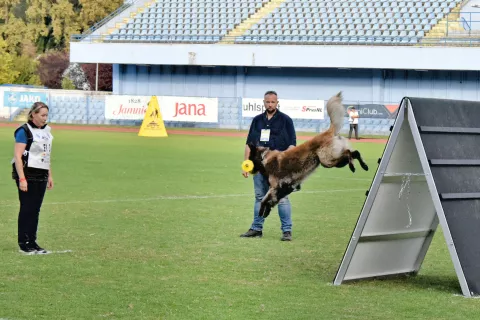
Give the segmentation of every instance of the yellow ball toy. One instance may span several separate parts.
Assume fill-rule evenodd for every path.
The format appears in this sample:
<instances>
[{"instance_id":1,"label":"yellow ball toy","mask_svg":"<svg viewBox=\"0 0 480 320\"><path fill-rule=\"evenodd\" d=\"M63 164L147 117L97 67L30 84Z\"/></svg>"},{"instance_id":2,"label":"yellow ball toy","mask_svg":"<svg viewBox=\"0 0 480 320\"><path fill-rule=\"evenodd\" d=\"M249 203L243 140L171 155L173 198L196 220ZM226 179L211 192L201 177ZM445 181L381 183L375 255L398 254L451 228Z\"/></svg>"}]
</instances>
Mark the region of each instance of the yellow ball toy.
<instances>
[{"instance_id":1,"label":"yellow ball toy","mask_svg":"<svg viewBox=\"0 0 480 320\"><path fill-rule=\"evenodd\" d=\"M246 172L251 172L253 170L254 166L253 162L250 160L246 160L242 162L242 170Z\"/></svg>"}]
</instances>

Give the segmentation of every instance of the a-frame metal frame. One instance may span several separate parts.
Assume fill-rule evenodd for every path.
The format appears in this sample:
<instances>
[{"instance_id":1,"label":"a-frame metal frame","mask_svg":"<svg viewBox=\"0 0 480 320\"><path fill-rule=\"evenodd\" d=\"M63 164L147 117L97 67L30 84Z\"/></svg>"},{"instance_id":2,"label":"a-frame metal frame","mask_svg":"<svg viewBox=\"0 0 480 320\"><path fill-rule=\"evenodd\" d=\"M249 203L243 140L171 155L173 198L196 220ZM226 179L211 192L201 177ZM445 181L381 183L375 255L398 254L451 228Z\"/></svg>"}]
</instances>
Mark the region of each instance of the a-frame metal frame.
<instances>
[{"instance_id":1,"label":"a-frame metal frame","mask_svg":"<svg viewBox=\"0 0 480 320\"><path fill-rule=\"evenodd\" d=\"M344 281L418 273L439 223L442 228L456 273L464 296L470 297L474 294L469 289L452 238L431 171L411 104L408 98L403 98L382 157L379 161L379 165L352 235L334 280L334 285L341 285Z\"/></svg>"}]
</instances>

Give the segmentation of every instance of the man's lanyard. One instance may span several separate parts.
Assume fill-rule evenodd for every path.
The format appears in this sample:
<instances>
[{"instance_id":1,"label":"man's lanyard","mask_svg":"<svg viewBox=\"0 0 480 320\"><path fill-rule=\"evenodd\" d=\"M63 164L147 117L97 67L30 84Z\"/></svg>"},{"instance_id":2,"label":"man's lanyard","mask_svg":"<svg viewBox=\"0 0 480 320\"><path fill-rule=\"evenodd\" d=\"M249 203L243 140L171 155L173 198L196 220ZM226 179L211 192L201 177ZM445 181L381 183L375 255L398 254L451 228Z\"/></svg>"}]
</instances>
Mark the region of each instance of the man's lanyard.
<instances>
[{"instance_id":1,"label":"man's lanyard","mask_svg":"<svg viewBox=\"0 0 480 320\"><path fill-rule=\"evenodd\" d=\"M270 138L270 126L269 122L270 122L277 116L278 112L278 109L269 121L267 116L267 112L265 110L265 118L267 129L263 129L261 130L261 134L260 141L263 142L269 142Z\"/></svg>"}]
</instances>

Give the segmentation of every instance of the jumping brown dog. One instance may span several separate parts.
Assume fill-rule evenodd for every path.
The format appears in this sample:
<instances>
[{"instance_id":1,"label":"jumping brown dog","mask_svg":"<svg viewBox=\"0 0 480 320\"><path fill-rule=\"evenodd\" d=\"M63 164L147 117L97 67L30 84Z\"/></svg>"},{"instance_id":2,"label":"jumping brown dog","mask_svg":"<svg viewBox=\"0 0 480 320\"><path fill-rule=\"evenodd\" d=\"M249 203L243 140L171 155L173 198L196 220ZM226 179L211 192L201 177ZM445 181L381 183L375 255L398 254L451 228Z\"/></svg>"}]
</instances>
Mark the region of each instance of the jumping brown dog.
<instances>
[{"instance_id":1,"label":"jumping brown dog","mask_svg":"<svg viewBox=\"0 0 480 320\"><path fill-rule=\"evenodd\" d=\"M341 168L348 165L351 171L355 172L353 160L357 159L364 170L368 171L368 167L361 157L360 153L350 147L347 139L338 135L342 127L345 111L342 101L342 94L341 92L330 98L326 106L327 112L331 122L329 129L324 132L319 134L302 144L288 150L282 152L249 144L251 152L249 158L254 163L253 174L258 172L268 178L270 188L261 203L259 214L262 217L267 217L274 206L283 198L288 195L293 191L311 174L321 165L326 168Z\"/></svg>"}]
</instances>

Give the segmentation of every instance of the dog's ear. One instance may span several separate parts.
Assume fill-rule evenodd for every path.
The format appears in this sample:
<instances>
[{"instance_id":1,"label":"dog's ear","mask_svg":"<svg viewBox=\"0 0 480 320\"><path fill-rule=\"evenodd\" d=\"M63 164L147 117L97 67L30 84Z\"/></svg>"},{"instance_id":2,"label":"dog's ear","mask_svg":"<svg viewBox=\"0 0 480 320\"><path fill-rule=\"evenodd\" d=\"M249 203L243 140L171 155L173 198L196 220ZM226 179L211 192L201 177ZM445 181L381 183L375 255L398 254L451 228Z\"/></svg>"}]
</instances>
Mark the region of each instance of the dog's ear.
<instances>
[{"instance_id":1,"label":"dog's ear","mask_svg":"<svg viewBox=\"0 0 480 320\"><path fill-rule=\"evenodd\" d=\"M251 153L252 152L256 151L257 148L256 147L253 143L249 142L248 145L250 149Z\"/></svg>"}]
</instances>

